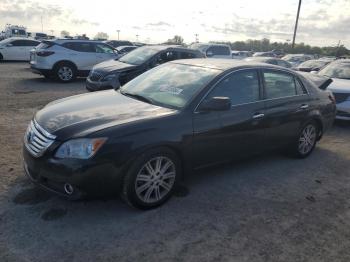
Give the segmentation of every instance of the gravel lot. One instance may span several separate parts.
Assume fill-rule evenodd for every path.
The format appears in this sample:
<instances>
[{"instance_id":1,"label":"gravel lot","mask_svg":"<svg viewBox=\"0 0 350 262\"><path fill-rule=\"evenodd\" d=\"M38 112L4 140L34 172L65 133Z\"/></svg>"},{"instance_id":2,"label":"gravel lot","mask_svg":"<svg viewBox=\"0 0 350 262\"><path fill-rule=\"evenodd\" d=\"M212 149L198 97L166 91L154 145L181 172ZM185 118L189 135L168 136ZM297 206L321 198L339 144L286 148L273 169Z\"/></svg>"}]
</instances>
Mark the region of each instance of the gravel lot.
<instances>
[{"instance_id":1,"label":"gravel lot","mask_svg":"<svg viewBox=\"0 0 350 262\"><path fill-rule=\"evenodd\" d=\"M24 175L21 163L22 136L33 113L50 101L71 95L85 92L84 79L66 85L52 82L29 72L27 63L0 63L0 183L0 261L240 261L328 261L350 261L350 123L337 123L318 145L316 151L306 160L297 160L275 153L268 154L241 162L200 171L193 173L170 201L160 208L146 212L130 209L118 199L104 199L70 202L34 188Z\"/></svg>"}]
</instances>

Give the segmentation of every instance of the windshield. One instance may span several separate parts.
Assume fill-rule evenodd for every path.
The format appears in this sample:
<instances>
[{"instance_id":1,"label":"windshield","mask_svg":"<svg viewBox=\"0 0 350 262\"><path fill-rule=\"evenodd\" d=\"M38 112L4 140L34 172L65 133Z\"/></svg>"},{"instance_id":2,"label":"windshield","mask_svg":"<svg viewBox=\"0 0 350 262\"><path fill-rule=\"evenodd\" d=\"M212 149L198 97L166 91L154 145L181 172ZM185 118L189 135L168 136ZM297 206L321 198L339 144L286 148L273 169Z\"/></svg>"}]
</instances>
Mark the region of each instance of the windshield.
<instances>
[{"instance_id":1,"label":"windshield","mask_svg":"<svg viewBox=\"0 0 350 262\"><path fill-rule=\"evenodd\" d=\"M123 62L124 63L135 65L140 65L146 61L161 50L157 49L156 49L149 47L141 47L139 48L134 50L120 58L119 61Z\"/></svg>"},{"instance_id":2,"label":"windshield","mask_svg":"<svg viewBox=\"0 0 350 262\"><path fill-rule=\"evenodd\" d=\"M180 109L184 107L191 99L199 91L212 79L221 72L220 70L180 64L168 63L148 71L124 85L120 90L121 93L127 95L141 97L153 104L169 108Z\"/></svg>"},{"instance_id":3,"label":"windshield","mask_svg":"<svg viewBox=\"0 0 350 262\"><path fill-rule=\"evenodd\" d=\"M288 55L282 58L282 59L287 61L290 62L299 62L302 58L302 56L292 56Z\"/></svg>"},{"instance_id":4,"label":"windshield","mask_svg":"<svg viewBox=\"0 0 350 262\"><path fill-rule=\"evenodd\" d=\"M350 63L331 63L319 72L319 74L325 76L333 78L348 79L350 79Z\"/></svg>"},{"instance_id":5,"label":"windshield","mask_svg":"<svg viewBox=\"0 0 350 262\"><path fill-rule=\"evenodd\" d=\"M322 61L318 60L317 61L313 60L309 60L309 61L304 62L297 67L301 68L305 68L303 67L310 68L318 68L323 66L328 63L326 61Z\"/></svg>"}]
</instances>

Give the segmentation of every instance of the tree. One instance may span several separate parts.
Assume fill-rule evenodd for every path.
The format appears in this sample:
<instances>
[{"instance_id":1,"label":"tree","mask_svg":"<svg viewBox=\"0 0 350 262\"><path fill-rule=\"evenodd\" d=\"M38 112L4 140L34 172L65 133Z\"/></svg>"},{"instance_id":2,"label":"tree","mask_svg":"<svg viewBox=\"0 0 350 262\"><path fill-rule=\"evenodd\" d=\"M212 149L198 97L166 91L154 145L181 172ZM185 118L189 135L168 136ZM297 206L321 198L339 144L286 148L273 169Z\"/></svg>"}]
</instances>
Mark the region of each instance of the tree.
<instances>
[{"instance_id":1,"label":"tree","mask_svg":"<svg viewBox=\"0 0 350 262\"><path fill-rule=\"evenodd\" d=\"M60 34L61 34L61 38L62 36L63 38L67 36L70 36L70 33L68 31L64 30L62 30Z\"/></svg>"},{"instance_id":2,"label":"tree","mask_svg":"<svg viewBox=\"0 0 350 262\"><path fill-rule=\"evenodd\" d=\"M172 39L168 39L164 44L175 45L183 45L184 41L184 40L181 36L177 35L175 35Z\"/></svg>"},{"instance_id":3,"label":"tree","mask_svg":"<svg viewBox=\"0 0 350 262\"><path fill-rule=\"evenodd\" d=\"M103 32L99 32L95 35L94 39L97 40L107 40L109 37L107 33Z\"/></svg>"}]
</instances>

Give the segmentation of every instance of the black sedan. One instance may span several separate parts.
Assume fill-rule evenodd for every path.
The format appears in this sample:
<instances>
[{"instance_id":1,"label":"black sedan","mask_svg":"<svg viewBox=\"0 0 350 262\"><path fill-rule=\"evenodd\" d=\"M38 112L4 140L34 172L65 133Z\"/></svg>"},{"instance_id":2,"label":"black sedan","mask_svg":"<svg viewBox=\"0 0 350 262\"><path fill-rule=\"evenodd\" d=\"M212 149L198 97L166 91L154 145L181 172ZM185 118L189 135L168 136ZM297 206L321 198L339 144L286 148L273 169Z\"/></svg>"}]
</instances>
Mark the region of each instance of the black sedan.
<instances>
[{"instance_id":1,"label":"black sedan","mask_svg":"<svg viewBox=\"0 0 350 262\"><path fill-rule=\"evenodd\" d=\"M132 79L150 69L167 62L180 59L199 58L204 58L203 54L197 50L190 49L176 46L155 45L153 46L144 46L130 52L116 60L109 60L96 65L92 69L86 81L86 88L90 91L95 91L114 88L119 88L120 85L123 85Z\"/></svg>"},{"instance_id":2,"label":"black sedan","mask_svg":"<svg viewBox=\"0 0 350 262\"><path fill-rule=\"evenodd\" d=\"M335 102L331 92L317 88L331 82L328 78L318 77L315 83L296 72L272 65L215 59L190 59L170 62L148 71L129 82L119 89L79 95L52 102L36 113L25 134L23 154L25 171L34 183L46 189L71 198L78 198L88 193L96 194L111 192L119 192L125 201L133 206L144 209L155 207L161 204L170 197L178 182L194 168L199 168L282 147L288 149L290 153L300 158L307 157L313 150L317 142L331 125L335 116Z\"/></svg>"}]
</instances>

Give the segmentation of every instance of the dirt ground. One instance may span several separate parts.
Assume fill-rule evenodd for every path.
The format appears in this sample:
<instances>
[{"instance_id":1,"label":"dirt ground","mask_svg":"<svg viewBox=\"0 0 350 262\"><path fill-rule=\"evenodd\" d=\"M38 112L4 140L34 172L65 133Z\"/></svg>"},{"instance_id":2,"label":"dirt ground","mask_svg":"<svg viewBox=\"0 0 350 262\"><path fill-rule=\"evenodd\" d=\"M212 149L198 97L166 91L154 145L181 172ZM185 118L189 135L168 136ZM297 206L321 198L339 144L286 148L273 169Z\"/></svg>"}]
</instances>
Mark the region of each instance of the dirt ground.
<instances>
[{"instance_id":1,"label":"dirt ground","mask_svg":"<svg viewBox=\"0 0 350 262\"><path fill-rule=\"evenodd\" d=\"M199 171L188 177L185 184L168 203L157 209L145 212L131 209L118 199L110 199L70 202L37 189L23 175L21 159L22 137L29 121L35 112L47 103L55 99L85 92L84 78L68 85L52 82L30 72L26 63L0 63L0 261L190 261L292 261L328 261L350 261L350 123L337 123L318 145L315 151L307 160L297 160L275 153L265 155L237 163Z\"/></svg>"}]
</instances>

